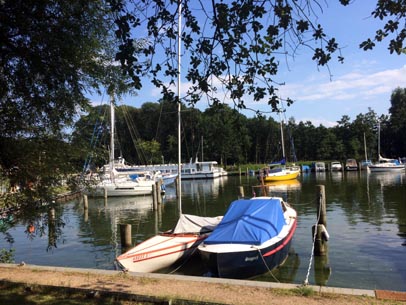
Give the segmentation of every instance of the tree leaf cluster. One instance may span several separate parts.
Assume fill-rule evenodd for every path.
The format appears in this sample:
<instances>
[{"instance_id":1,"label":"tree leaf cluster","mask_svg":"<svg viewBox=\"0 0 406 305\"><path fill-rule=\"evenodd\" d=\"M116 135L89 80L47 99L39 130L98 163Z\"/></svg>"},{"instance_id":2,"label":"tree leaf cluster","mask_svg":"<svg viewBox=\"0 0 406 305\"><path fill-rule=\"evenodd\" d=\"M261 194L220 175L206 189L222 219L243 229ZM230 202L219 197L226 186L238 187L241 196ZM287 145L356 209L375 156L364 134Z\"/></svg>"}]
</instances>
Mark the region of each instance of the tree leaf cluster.
<instances>
[{"instance_id":1,"label":"tree leaf cluster","mask_svg":"<svg viewBox=\"0 0 406 305\"><path fill-rule=\"evenodd\" d=\"M142 86L141 77L148 73L153 84L160 88L164 100L174 100L176 96L173 87L178 76L177 56L179 52L177 48L179 16L178 12L180 4L183 21L181 35L182 45L182 73L191 85L182 100L187 104L193 105L204 96L208 97L212 106L221 103L217 92L221 89L227 93L228 98L232 99L238 108L245 108L244 97L251 96L256 101L266 100L275 112L278 108L279 97L277 92L279 84L275 80L281 61L295 56L300 47L310 48L313 52L313 60L320 66L327 65L334 56L341 62L340 47L334 38L329 38L321 25L317 23L317 12L322 13L321 4L317 1L283 1L279 0L259 1L176 1L147 0L139 1L118 1L112 1L111 8L116 14L116 34L121 43L117 57L137 88ZM134 39L148 39L149 43L135 51ZM140 35L144 32L148 33L144 38Z\"/></svg>"},{"instance_id":2,"label":"tree leaf cluster","mask_svg":"<svg viewBox=\"0 0 406 305\"><path fill-rule=\"evenodd\" d=\"M14 1L2 1L0 5L0 32L2 44L0 50L0 131L3 136L54 134L60 133L64 126L72 123L78 108L86 108L88 101L84 96L85 92L96 85L96 79L101 77L103 73L99 60L106 41L107 30L104 25L107 21L106 14L99 1L61 1L57 0L47 1L18 0Z\"/></svg>"},{"instance_id":3,"label":"tree leaf cluster","mask_svg":"<svg viewBox=\"0 0 406 305\"><path fill-rule=\"evenodd\" d=\"M377 43L381 42L385 39L389 39L388 48L389 52L398 54L398 55L406 53L406 47L405 43L406 35L406 26L405 22L406 14L406 3L402 0L393 0L389 1L378 1L375 9L371 14L371 16L384 22L382 28L376 30L375 37L369 38L360 44L360 48L364 50L371 50L375 47Z\"/></svg>"},{"instance_id":4,"label":"tree leaf cluster","mask_svg":"<svg viewBox=\"0 0 406 305\"><path fill-rule=\"evenodd\" d=\"M230 1L152 0L134 1L116 0L111 2L111 9L117 14L115 19L116 35L120 42L120 50L115 57L120 61L125 72L131 77L136 88L142 88L142 77L146 74L150 75L152 83L161 90L164 101L177 99L174 89L178 75L178 48L177 41L180 34L182 43L182 74L190 84L188 91L182 98L186 104L193 105L205 96L211 105L220 104L221 100L218 94L220 90L226 92L227 98L232 99L237 108L245 108L244 98L250 96L255 101L267 101L273 111L278 111L279 103L278 89L281 84L277 80L276 76L282 64L294 58L302 48L312 51L312 58L318 66L327 66L334 59L342 63L344 59L339 42L324 29L323 25L318 23L318 16L328 9L328 3L320 1L286 1L278 0L256 1ZM372 18L381 20L383 24L382 29L377 30L375 38L369 38L360 44L360 48L366 50L371 49L385 38L389 38L389 53L401 54L405 49L406 27L405 18L406 6L403 0L396 1L377 1L375 10L370 13ZM142 39L149 42L138 48L134 48L134 41ZM339 0L342 5L351 7L351 1ZM178 33L178 22L182 22L181 33ZM179 8L181 4L181 18L179 18Z\"/></svg>"}]
</instances>

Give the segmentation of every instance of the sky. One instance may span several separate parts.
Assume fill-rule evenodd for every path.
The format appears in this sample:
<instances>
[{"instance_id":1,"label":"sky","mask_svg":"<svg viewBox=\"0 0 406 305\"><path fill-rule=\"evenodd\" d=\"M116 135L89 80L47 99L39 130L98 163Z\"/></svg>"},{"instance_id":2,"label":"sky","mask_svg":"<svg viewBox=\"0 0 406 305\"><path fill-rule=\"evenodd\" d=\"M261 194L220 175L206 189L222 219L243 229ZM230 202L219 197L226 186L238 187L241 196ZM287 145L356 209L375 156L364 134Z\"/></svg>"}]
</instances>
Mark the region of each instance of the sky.
<instances>
[{"instance_id":1,"label":"sky","mask_svg":"<svg viewBox=\"0 0 406 305\"><path fill-rule=\"evenodd\" d=\"M285 99L289 97L295 102L286 108L285 117L295 119L296 123L310 121L316 126L332 127L345 115L349 116L352 122L358 114L365 114L371 109L379 115L389 113L391 92L398 87L406 88L406 55L391 54L387 48L388 40L385 40L371 51L364 51L359 48L359 44L367 38L373 38L376 30L383 24L369 16L377 1L365 0L354 0L349 7L344 7L338 4L338 0L324 2L329 4L323 9L323 13L317 12L320 22L330 37L335 37L342 48L341 54L345 59L343 64L334 59L330 62L329 67L317 67L316 63L311 60L312 54L305 48L300 49L297 55L286 62L281 62L276 80L286 85L279 87L279 96ZM157 102L160 98L159 91L153 85L145 83L138 95L124 98L123 103L139 108L144 102ZM248 97L245 101L247 107L267 112L270 110L266 102L252 102ZM207 106L207 102L202 101L195 106L203 111ZM247 118L256 115L251 111L244 111ZM181 91L186 91L187 83L183 82ZM277 114L267 114L277 119Z\"/></svg>"}]
</instances>

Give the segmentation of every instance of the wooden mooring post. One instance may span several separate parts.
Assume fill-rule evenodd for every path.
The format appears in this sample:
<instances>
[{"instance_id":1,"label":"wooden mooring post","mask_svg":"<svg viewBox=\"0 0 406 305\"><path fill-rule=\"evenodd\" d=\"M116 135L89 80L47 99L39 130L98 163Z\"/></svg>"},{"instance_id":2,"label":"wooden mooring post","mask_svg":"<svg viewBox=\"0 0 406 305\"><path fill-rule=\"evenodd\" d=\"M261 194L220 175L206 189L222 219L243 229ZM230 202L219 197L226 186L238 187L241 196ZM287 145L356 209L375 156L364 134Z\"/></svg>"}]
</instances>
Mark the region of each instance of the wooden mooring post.
<instances>
[{"instance_id":1,"label":"wooden mooring post","mask_svg":"<svg viewBox=\"0 0 406 305\"><path fill-rule=\"evenodd\" d=\"M317 213L318 220L317 225L312 226L312 238L315 236L314 255L318 256L322 256L327 255L327 241L329 237L327 230L326 204L325 189L324 185L317 185L316 195Z\"/></svg>"},{"instance_id":2,"label":"wooden mooring post","mask_svg":"<svg viewBox=\"0 0 406 305\"><path fill-rule=\"evenodd\" d=\"M152 193L153 205L153 209L154 211L157 210L158 202L157 195L157 191L155 183L153 186L152 184Z\"/></svg>"},{"instance_id":3,"label":"wooden mooring post","mask_svg":"<svg viewBox=\"0 0 406 305\"><path fill-rule=\"evenodd\" d=\"M178 187L179 185L179 174L175 179L175 186L176 194L176 198L179 198L179 194L180 196Z\"/></svg>"},{"instance_id":4,"label":"wooden mooring post","mask_svg":"<svg viewBox=\"0 0 406 305\"><path fill-rule=\"evenodd\" d=\"M86 194L84 194L83 197L83 206L85 211L88 210L88 198Z\"/></svg>"},{"instance_id":5,"label":"wooden mooring post","mask_svg":"<svg viewBox=\"0 0 406 305\"><path fill-rule=\"evenodd\" d=\"M120 224L120 237L122 248L128 248L132 246L131 235L131 224Z\"/></svg>"},{"instance_id":6,"label":"wooden mooring post","mask_svg":"<svg viewBox=\"0 0 406 305\"><path fill-rule=\"evenodd\" d=\"M244 191L244 187L243 186L239 186L239 198L244 198L245 196Z\"/></svg>"},{"instance_id":7,"label":"wooden mooring post","mask_svg":"<svg viewBox=\"0 0 406 305\"><path fill-rule=\"evenodd\" d=\"M158 180L156 183L156 189L157 199L157 203L158 205L162 204L162 188L163 182L162 180Z\"/></svg>"}]
</instances>

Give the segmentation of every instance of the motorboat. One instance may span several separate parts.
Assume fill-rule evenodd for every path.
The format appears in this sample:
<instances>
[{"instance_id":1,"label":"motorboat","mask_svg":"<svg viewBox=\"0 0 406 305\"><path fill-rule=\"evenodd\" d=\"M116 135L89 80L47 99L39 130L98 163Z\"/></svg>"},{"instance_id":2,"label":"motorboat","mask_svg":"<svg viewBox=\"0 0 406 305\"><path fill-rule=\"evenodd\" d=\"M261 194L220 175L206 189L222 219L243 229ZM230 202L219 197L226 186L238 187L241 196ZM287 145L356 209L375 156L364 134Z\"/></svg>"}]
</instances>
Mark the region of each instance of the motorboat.
<instances>
[{"instance_id":1,"label":"motorboat","mask_svg":"<svg viewBox=\"0 0 406 305\"><path fill-rule=\"evenodd\" d=\"M173 230L160 233L142 242L116 258L119 265L123 270L131 272L154 272L164 268L167 268L188 258L197 250L197 246L205 239L206 239L221 220L222 216L214 217L203 217L194 215L182 214Z\"/></svg>"},{"instance_id":2,"label":"motorboat","mask_svg":"<svg viewBox=\"0 0 406 305\"><path fill-rule=\"evenodd\" d=\"M297 212L280 197L267 197L263 196L250 199L240 199L232 202L222 220L209 237L204 240L198 247L202 259L213 276L225 278L248 279L270 271L284 262L287 257L297 224Z\"/></svg>"},{"instance_id":3,"label":"motorboat","mask_svg":"<svg viewBox=\"0 0 406 305\"><path fill-rule=\"evenodd\" d=\"M338 161L332 161L330 167L331 171L342 171L342 164Z\"/></svg>"},{"instance_id":4,"label":"motorboat","mask_svg":"<svg viewBox=\"0 0 406 305\"><path fill-rule=\"evenodd\" d=\"M325 164L324 162L316 162L313 164L313 168L315 172L324 172L326 171Z\"/></svg>"}]
</instances>

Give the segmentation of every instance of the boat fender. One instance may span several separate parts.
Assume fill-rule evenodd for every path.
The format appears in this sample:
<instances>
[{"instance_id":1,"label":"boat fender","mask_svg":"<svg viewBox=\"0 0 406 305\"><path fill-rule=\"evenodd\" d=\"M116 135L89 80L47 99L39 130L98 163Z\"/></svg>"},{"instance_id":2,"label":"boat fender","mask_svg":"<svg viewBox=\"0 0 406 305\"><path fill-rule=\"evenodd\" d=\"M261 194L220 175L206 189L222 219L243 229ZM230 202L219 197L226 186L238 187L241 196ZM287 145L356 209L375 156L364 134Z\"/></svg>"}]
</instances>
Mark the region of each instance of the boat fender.
<instances>
[{"instance_id":1,"label":"boat fender","mask_svg":"<svg viewBox=\"0 0 406 305\"><path fill-rule=\"evenodd\" d=\"M326 228L322 223L321 226L321 231L322 237L324 241L328 241L330 237L328 232Z\"/></svg>"}]
</instances>

